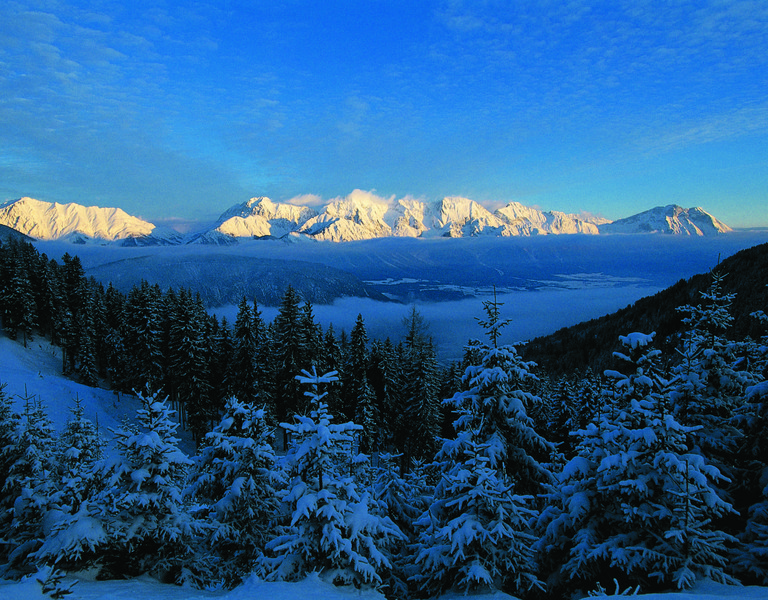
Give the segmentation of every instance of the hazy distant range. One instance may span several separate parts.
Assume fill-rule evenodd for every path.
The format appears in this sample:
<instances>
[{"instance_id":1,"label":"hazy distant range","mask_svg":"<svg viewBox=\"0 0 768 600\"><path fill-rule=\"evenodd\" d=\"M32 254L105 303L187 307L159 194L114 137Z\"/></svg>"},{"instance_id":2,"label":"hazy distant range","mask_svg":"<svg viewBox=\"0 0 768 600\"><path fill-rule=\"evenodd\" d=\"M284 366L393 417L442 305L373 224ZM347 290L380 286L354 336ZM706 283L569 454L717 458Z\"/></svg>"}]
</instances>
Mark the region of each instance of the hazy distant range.
<instances>
[{"instance_id":1,"label":"hazy distant range","mask_svg":"<svg viewBox=\"0 0 768 600\"><path fill-rule=\"evenodd\" d=\"M183 285L201 293L212 310L233 322L239 297L257 298L265 318L272 319L286 282L310 282L307 293L321 325L350 330L358 313L363 315L370 337L399 339L404 331L400 320L415 306L427 320L443 360L458 358L467 339L483 335L475 319L482 315L482 303L496 287L504 316L513 320L505 331L504 343L523 340L614 311L696 273L709 271L722 259L748 247L768 241L768 231L735 233L713 237L646 235L584 236L577 235L512 238L412 239L388 238L346 243L289 243L279 240L263 240L226 247L197 246L124 248L37 242L39 249L54 258L66 251L80 256L88 274L105 283L111 281L124 290L144 278L163 287ZM273 274L278 280L266 281L265 272Z\"/></svg>"}]
</instances>

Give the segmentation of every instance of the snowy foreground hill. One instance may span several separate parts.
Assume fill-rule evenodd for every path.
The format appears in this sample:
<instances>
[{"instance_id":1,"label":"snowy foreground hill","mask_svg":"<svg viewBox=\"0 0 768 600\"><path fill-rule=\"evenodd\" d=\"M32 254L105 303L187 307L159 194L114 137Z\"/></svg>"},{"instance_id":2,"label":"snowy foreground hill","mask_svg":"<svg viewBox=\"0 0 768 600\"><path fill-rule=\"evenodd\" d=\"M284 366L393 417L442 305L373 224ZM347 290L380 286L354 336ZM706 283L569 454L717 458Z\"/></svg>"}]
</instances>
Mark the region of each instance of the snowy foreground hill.
<instances>
[{"instance_id":1,"label":"snowy foreground hill","mask_svg":"<svg viewBox=\"0 0 768 600\"><path fill-rule=\"evenodd\" d=\"M384 600L384 596L378 592L336 587L322 581L314 575L303 581L295 583L279 582L265 582L254 577L232 591L202 591L159 583L147 577L118 581L96 581L86 578L79 579L69 597L73 600L133 600L139 598L158 600L248 600L259 599L282 600ZM693 590L686 592L659 594L640 594L634 597L645 600L765 600L768 596L768 588L726 586L704 581ZM40 592L41 587L34 576L20 582L0 582L0 596L5 600L34 600L50 598ZM499 592L492 594L469 595L453 594L441 596L442 600L456 600L476 598L486 600L509 600L514 597Z\"/></svg>"},{"instance_id":2,"label":"snowy foreground hill","mask_svg":"<svg viewBox=\"0 0 768 600\"><path fill-rule=\"evenodd\" d=\"M119 401L111 392L78 384L59 375L61 359L57 350L44 342L36 342L26 349L20 343L9 340L4 334L0 334L0 378L7 384L6 391L20 407L24 398L35 396L45 403L57 429L61 430L76 396L82 401L86 416L96 421L104 433L135 413L137 402L129 396L123 396ZM147 576L121 580L98 581L87 574L65 576L62 583L67 586L76 581L68 598L75 600L107 600L145 598L156 600L242 600L254 598L268 598L272 600L384 600L384 595L372 590L358 590L351 587L336 587L312 575L299 582L265 582L253 576L232 591L216 590L204 591L161 583ZM665 594L640 594L636 597L647 600L758 600L768 598L768 588L728 586L702 581L691 591ZM45 573L41 572L19 581L0 581L0 597L4 600L25 600L50 598L43 594L38 578L45 579ZM456 600L469 597L498 600L510 600L511 596L497 592L493 594L463 595L443 595L442 600ZM192 446L188 438L185 444L187 452Z\"/></svg>"},{"instance_id":3,"label":"snowy foreground hill","mask_svg":"<svg viewBox=\"0 0 768 600\"><path fill-rule=\"evenodd\" d=\"M556 211L543 211L514 202L492 212L476 201L461 197L447 197L433 203L409 197L401 198L382 198L372 193L356 190L346 197L333 200L318 209L286 203L277 203L265 197L252 198L225 211L214 225L185 236L130 215L118 208L85 207L74 203L62 204L45 202L26 197L0 205L0 223L39 240L65 240L81 244L91 241L115 243L127 246L198 244L230 245L244 239L281 239L344 242L390 237L430 238L505 237L569 234L640 233L659 233L694 236L709 236L728 232L732 229L699 207L687 209L674 205L660 207L614 222L592 217L588 218Z\"/></svg>"}]
</instances>

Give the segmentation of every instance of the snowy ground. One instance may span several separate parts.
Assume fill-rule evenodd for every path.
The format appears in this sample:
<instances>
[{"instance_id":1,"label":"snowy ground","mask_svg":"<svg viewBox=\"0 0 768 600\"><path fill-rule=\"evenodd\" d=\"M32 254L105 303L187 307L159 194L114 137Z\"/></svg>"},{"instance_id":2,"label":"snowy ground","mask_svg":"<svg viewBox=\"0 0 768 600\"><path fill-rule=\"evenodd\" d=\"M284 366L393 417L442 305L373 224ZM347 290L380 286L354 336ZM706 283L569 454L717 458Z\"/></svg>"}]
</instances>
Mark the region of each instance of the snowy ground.
<instances>
[{"instance_id":1,"label":"snowy ground","mask_svg":"<svg viewBox=\"0 0 768 600\"><path fill-rule=\"evenodd\" d=\"M270 583L261 581L254 577L232 591L202 591L159 583L147 577L117 581L95 581L83 578L78 579L68 598L72 600L111 600L144 598L154 600L251 600L255 598L274 600L384 600L384 595L374 591L362 591L351 588L341 588L322 582L314 575L299 583ZM691 591L671 594L638 594L637 598L648 600L724 600L737 598L741 600L764 600L768 598L768 588L725 586L709 582L704 582ZM50 598L41 592L41 586L34 575L20 582L0 582L0 597L4 600L29 600ZM492 600L509 600L513 597L501 593L476 595L470 597ZM460 600L468 597L461 594L444 595L441 600ZM65 585L76 578L64 578Z\"/></svg>"}]
</instances>

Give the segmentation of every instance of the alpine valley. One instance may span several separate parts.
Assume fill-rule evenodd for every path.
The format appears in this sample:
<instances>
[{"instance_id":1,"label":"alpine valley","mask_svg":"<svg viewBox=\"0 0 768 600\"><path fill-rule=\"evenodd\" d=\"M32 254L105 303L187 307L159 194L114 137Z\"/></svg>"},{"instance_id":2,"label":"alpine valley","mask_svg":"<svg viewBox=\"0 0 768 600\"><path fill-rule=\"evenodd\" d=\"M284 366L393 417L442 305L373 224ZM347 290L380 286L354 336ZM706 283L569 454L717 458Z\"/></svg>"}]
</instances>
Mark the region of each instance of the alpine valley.
<instances>
[{"instance_id":1,"label":"alpine valley","mask_svg":"<svg viewBox=\"0 0 768 600\"><path fill-rule=\"evenodd\" d=\"M478 333L475 316L481 313L481 302L495 290L506 303L513 322L507 333L513 339L528 339L583 320L602 316L685 278L706 271L738 251L766 241L766 232L734 231L700 208L659 207L613 222L539 210L513 202L494 212L469 199L453 197L430 203L410 198L386 199L359 190L319 208L274 202L267 198L253 198L224 212L215 224L187 234L156 225L118 209L49 203L26 197L0 206L0 239L11 236L28 240L53 259L67 254L79 256L87 275L126 293L143 281L163 288L185 288L200 294L204 305L234 319L233 309L244 297L254 301L268 313L277 307L289 284L314 307L322 324L351 329L355 315L363 313L372 334L387 337L414 304L431 323L442 357L457 357L465 340Z\"/></svg>"}]
</instances>

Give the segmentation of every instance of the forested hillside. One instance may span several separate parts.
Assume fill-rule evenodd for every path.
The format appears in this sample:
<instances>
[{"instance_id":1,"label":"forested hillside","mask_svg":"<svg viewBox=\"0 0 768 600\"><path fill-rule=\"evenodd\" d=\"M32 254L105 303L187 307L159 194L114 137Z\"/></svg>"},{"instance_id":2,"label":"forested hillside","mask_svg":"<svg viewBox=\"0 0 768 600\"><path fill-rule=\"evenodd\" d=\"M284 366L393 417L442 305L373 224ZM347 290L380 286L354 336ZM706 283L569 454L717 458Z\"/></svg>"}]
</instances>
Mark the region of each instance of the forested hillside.
<instances>
[{"instance_id":1,"label":"forested hillside","mask_svg":"<svg viewBox=\"0 0 768 600\"><path fill-rule=\"evenodd\" d=\"M711 275L704 273L679 282L657 294L644 298L625 308L609 315L564 328L552 334L535 339L525 344L522 352L526 359L534 361L550 374L557 375L574 371L582 371L588 367L598 373L612 364L612 353L619 333L634 331L656 331L657 345L667 353L677 345L679 337L686 327L677 308L698 302L711 283ZM763 331L760 322L750 316L754 311L766 309L768 301L768 243L740 251L711 268L723 276L721 293L735 295L731 305L733 320L729 328L729 337L740 340L748 336L758 340Z\"/></svg>"},{"instance_id":2,"label":"forested hillside","mask_svg":"<svg viewBox=\"0 0 768 600\"><path fill-rule=\"evenodd\" d=\"M79 259L65 254L60 265L21 241L0 244L0 317L5 334L23 344L41 335L62 349L62 372L85 383L137 395L142 403L134 421L114 430L108 445L75 402L70 420L57 435L40 401L26 397L22 409L0 390L0 577L16 577L49 566L52 590L61 585L62 572L89 569L106 579L149 573L165 581L202 587L234 587L254 573L267 580L299 580L314 572L333 584L379 588L391 598L429 598L450 591L501 590L521 598L565 598L613 588L651 590L688 589L700 580L768 585L768 381L768 319L762 306L743 309L725 285L734 272L709 274L702 294L680 291L680 334L669 336L633 327L606 332L606 350L614 356L609 369L555 377L522 358L515 347L497 345L506 322L502 305L493 298L478 317L488 339L468 343L462 365L439 366L419 313L414 310L401 340L369 340L362 314L349 334L318 327L309 304L288 286L274 322L266 323L253 303L243 298L234 325L209 316L200 299L185 290L140 284L124 294L84 276ZM180 424L195 431L198 442L194 456L185 455L175 434ZM732 335L743 319L754 319L751 340ZM765 278L752 286L764 292Z\"/></svg>"}]
</instances>

